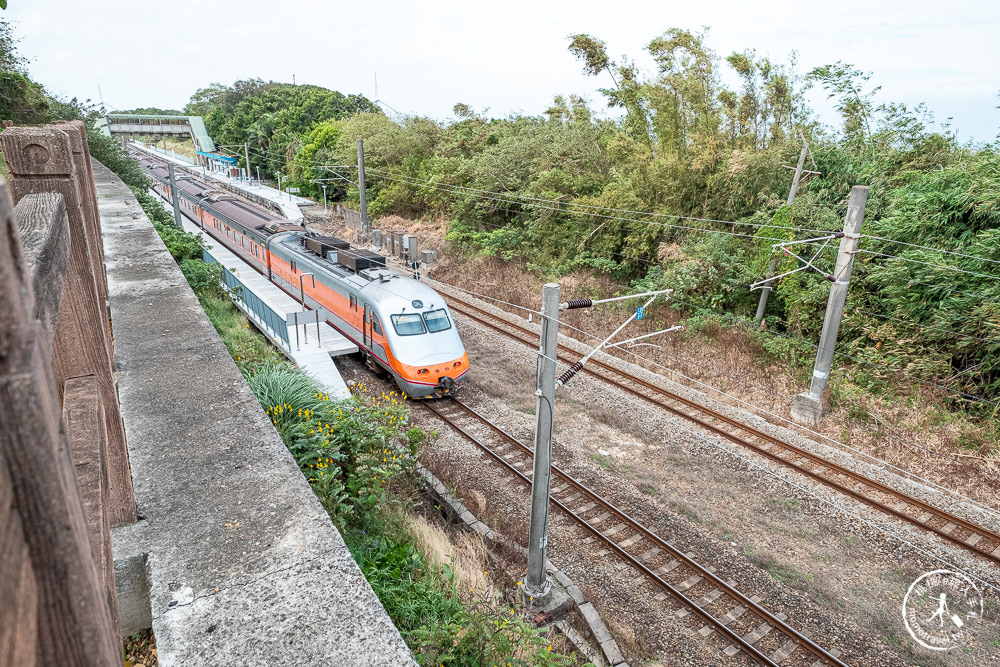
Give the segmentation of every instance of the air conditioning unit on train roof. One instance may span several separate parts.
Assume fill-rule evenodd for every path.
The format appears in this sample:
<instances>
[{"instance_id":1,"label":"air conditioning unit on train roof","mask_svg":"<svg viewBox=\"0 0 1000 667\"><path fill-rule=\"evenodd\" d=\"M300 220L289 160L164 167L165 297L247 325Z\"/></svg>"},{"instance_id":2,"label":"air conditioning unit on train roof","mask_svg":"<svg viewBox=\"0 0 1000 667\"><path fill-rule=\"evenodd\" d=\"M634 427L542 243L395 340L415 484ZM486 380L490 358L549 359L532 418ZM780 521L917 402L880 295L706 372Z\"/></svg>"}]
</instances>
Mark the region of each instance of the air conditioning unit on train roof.
<instances>
[{"instance_id":1,"label":"air conditioning unit on train roof","mask_svg":"<svg viewBox=\"0 0 1000 667\"><path fill-rule=\"evenodd\" d=\"M336 257L337 263L353 271L358 272L371 268L386 267L386 262L385 257L369 251L360 249L352 249L348 250L338 250Z\"/></svg>"},{"instance_id":2,"label":"air conditioning unit on train roof","mask_svg":"<svg viewBox=\"0 0 1000 667\"><path fill-rule=\"evenodd\" d=\"M302 231L302 227L292 222L275 220L266 223L256 228L261 229L269 234L275 234L279 232L290 231Z\"/></svg>"}]
</instances>

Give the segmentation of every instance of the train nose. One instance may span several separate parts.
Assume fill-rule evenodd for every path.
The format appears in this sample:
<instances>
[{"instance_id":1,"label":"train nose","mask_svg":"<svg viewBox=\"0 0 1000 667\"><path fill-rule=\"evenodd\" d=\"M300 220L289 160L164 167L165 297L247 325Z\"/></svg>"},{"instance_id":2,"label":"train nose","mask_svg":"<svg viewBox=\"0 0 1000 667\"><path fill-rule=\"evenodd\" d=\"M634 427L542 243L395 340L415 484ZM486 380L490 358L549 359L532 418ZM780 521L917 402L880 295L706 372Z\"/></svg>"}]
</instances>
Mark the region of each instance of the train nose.
<instances>
[{"instance_id":1,"label":"train nose","mask_svg":"<svg viewBox=\"0 0 1000 667\"><path fill-rule=\"evenodd\" d=\"M456 384L455 380L449 376L445 376L440 379L437 385L435 393L438 397L450 394L454 391Z\"/></svg>"}]
</instances>

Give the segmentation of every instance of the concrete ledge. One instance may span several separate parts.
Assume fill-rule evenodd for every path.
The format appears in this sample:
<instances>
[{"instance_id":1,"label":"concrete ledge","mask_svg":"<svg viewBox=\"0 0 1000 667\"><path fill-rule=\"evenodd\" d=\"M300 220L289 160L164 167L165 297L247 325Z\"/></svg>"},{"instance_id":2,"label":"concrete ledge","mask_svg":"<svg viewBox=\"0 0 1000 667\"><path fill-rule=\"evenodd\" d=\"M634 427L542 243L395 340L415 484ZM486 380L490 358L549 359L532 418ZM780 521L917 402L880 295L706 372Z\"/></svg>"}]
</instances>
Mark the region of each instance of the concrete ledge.
<instances>
[{"instance_id":1,"label":"concrete ledge","mask_svg":"<svg viewBox=\"0 0 1000 667\"><path fill-rule=\"evenodd\" d=\"M122 607L124 628L143 624L143 605L157 637L159 665L281 665L285 664L412 665L416 662L250 390L178 269L127 187L106 168L94 163L102 219L119 390L140 522L114 531L113 543ZM148 590L148 604L136 591Z\"/></svg>"},{"instance_id":2,"label":"concrete ledge","mask_svg":"<svg viewBox=\"0 0 1000 667\"><path fill-rule=\"evenodd\" d=\"M560 588L560 594L567 597L585 624L589 635L599 646L602 655L597 655L567 623L558 619L565 610L561 599L556 609L546 610L548 619L556 621L552 624L558 629L592 662L599 667L607 665L628 667L617 644L597 611L570 577L546 560L546 571L553 579L553 593ZM499 544L502 539L508 550L513 545L480 521L459 501L447 491L445 486L428 470L418 463L417 472L426 480L428 492L439 501L450 516L460 522L467 528L481 534L490 544Z\"/></svg>"}]
</instances>

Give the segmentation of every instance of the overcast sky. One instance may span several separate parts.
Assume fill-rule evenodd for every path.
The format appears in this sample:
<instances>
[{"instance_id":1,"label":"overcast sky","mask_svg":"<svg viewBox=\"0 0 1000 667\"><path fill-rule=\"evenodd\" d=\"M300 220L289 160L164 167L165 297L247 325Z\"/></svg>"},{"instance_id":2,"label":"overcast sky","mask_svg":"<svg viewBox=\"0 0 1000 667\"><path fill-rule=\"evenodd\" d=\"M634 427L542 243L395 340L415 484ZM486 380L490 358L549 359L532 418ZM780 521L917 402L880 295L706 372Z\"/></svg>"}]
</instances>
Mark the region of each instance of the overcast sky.
<instances>
[{"instance_id":1,"label":"overcast sky","mask_svg":"<svg viewBox=\"0 0 1000 667\"><path fill-rule=\"evenodd\" d=\"M555 2L514 0L499 3L395 1L314 2L306 0L221 2L217 0L123 3L118 0L10 0L4 17L11 21L34 78L59 95L97 100L99 85L106 103L119 109L150 106L181 109L196 88L248 78L315 84L376 99L375 78L377 73L378 99L400 112L447 120L456 101L500 117L511 113L542 114L556 94L582 94L597 110L605 107L597 88L611 85L606 77L586 77L567 48L569 34L587 32L607 42L610 57L629 56L648 74L654 66L643 46L672 26L694 30L710 26L708 45L721 56L751 48L780 61L797 50L800 71L841 60L873 73L872 83L882 85L879 101L926 102L940 124L950 117L962 140L993 141L1000 130L1000 3L993 0L845 0L834 3L812 0L664 2L623 0L580 0ZM822 91L813 91L809 101L824 123L839 123Z\"/></svg>"}]
</instances>

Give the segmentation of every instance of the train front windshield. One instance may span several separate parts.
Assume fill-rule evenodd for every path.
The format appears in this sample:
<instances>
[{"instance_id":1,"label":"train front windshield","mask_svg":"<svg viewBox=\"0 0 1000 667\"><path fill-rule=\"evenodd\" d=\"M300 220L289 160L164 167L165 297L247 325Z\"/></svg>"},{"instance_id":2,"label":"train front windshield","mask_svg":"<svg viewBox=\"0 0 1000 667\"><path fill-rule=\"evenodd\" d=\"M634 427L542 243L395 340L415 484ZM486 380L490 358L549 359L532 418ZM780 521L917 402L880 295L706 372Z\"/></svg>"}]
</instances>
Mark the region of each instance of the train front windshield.
<instances>
[{"instance_id":1,"label":"train front windshield","mask_svg":"<svg viewBox=\"0 0 1000 667\"><path fill-rule=\"evenodd\" d=\"M433 333L449 329L451 326L447 313L442 309L431 311L424 314L424 318L428 331Z\"/></svg>"},{"instance_id":2,"label":"train front windshield","mask_svg":"<svg viewBox=\"0 0 1000 667\"><path fill-rule=\"evenodd\" d=\"M391 320L396 333L401 336L419 335L426 332L423 319L419 313L413 313L409 314L397 314L391 315Z\"/></svg>"}]
</instances>

